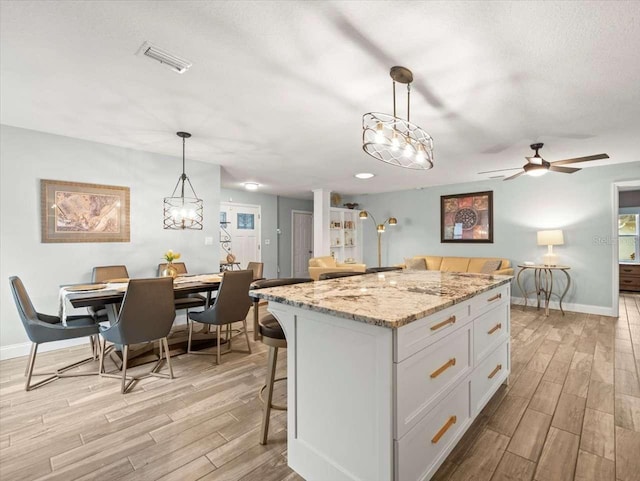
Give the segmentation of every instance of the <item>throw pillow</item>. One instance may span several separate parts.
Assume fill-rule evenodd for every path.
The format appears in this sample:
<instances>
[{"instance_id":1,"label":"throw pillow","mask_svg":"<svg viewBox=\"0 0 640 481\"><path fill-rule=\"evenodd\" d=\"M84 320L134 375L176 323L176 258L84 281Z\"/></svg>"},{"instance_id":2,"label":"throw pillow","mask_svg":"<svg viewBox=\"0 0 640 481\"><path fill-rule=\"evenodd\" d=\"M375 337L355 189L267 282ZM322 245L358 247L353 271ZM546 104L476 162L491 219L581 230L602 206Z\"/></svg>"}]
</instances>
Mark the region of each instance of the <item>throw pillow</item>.
<instances>
[{"instance_id":1,"label":"throw pillow","mask_svg":"<svg viewBox=\"0 0 640 481\"><path fill-rule=\"evenodd\" d=\"M426 263L424 258L405 258L405 263L407 271L408 270L427 270L427 268Z\"/></svg>"},{"instance_id":2,"label":"throw pillow","mask_svg":"<svg viewBox=\"0 0 640 481\"><path fill-rule=\"evenodd\" d=\"M484 264L480 272L486 274L492 274L497 270L498 270L502 262L502 260L498 259L494 259L496 260L487 260Z\"/></svg>"}]
</instances>

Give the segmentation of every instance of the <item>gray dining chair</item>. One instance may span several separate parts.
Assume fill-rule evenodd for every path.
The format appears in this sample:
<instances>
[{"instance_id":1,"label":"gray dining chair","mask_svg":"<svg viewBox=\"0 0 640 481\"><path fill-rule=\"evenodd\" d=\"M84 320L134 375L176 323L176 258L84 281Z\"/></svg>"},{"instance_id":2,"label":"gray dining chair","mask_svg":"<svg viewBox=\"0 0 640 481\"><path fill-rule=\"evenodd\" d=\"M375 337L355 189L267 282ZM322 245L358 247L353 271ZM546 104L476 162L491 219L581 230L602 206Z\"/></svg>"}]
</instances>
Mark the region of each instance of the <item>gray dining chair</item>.
<instances>
[{"instance_id":1,"label":"gray dining chair","mask_svg":"<svg viewBox=\"0 0 640 481\"><path fill-rule=\"evenodd\" d=\"M287 343L284 331L278 321L270 312L262 316L258 317L258 310L259 298L254 296L254 321L257 325L260 335L260 339L265 345L269 346L269 350L266 379L265 383L261 388L259 392L259 398L263 405L263 413L260 437L259 443L265 445L267 441L271 409L286 410L286 406L277 405L272 402L275 382L287 380L287 377L275 378L275 374L277 365L278 348L287 348ZM252 290L257 290L267 288L298 284L302 283L313 282L312 278L282 278L280 279L272 279L260 280L253 283ZM266 399L262 396L266 389Z\"/></svg>"},{"instance_id":2,"label":"gray dining chair","mask_svg":"<svg viewBox=\"0 0 640 481\"><path fill-rule=\"evenodd\" d=\"M56 341L74 339L88 336L92 337L98 335L98 325L91 316L66 316L66 326L59 317L40 313L36 311L21 280L17 276L13 276L9 278L11 289L18 312L20 318L27 334L32 343L31 349L25 373L26 378L25 391L29 391L59 378L92 375L97 375L99 372L92 372L66 373L70 369L95 360L95 356L84 359L50 372L33 373L39 344ZM31 384L32 376L50 376L35 383Z\"/></svg>"},{"instance_id":3,"label":"gray dining chair","mask_svg":"<svg viewBox=\"0 0 640 481\"><path fill-rule=\"evenodd\" d=\"M176 310L185 309L187 317L189 313L189 309L204 307L207 303L207 298L199 294L195 293L195 294L180 295L174 299L175 306ZM179 275L183 275L188 274L185 262L174 262L173 265L176 269ZM168 263L162 263L158 265L157 274L160 278Z\"/></svg>"},{"instance_id":4,"label":"gray dining chair","mask_svg":"<svg viewBox=\"0 0 640 481\"><path fill-rule=\"evenodd\" d=\"M109 266L97 266L92 269L92 283L102 283L116 279L128 279L129 275L126 266L122 265L113 265ZM97 322L104 322L108 321L107 308L106 306L97 306L93 307L88 307L88 310Z\"/></svg>"},{"instance_id":5,"label":"gray dining chair","mask_svg":"<svg viewBox=\"0 0 640 481\"><path fill-rule=\"evenodd\" d=\"M175 312L173 286L173 279L168 277L162 278L140 279L130 279L116 323L107 328L101 326L102 345L100 351L100 367L99 371L101 376L117 378L121 379L121 393L126 393L136 381L152 376L173 379L173 375L167 338L175 318ZM127 376L129 345L155 341L159 340L159 358L149 373L139 376ZM117 346L122 346L122 374L104 373L104 356ZM166 360L169 374L158 372L163 362L163 356ZM106 341L112 342L113 346L106 348Z\"/></svg>"},{"instance_id":6,"label":"gray dining chair","mask_svg":"<svg viewBox=\"0 0 640 481\"><path fill-rule=\"evenodd\" d=\"M217 364L221 364L221 355L233 352L251 353L251 348L248 336L246 319L251 303L248 293L255 273L251 270L243 270L239 271L225 271L214 304L206 310L188 314L188 340L187 353L213 355L210 351L192 351L193 323L196 322L216 326L217 339L216 360ZM238 335L244 333L247 345L247 350L232 350L232 324L236 322L243 322L243 329L238 331ZM225 351L221 352L222 336L222 326L226 326L224 342L228 343Z\"/></svg>"},{"instance_id":7,"label":"gray dining chair","mask_svg":"<svg viewBox=\"0 0 640 481\"><path fill-rule=\"evenodd\" d=\"M253 280L256 280L263 279L263 273L264 263L260 262L248 262L247 266L247 270L252 270L253 272Z\"/></svg>"}]
</instances>

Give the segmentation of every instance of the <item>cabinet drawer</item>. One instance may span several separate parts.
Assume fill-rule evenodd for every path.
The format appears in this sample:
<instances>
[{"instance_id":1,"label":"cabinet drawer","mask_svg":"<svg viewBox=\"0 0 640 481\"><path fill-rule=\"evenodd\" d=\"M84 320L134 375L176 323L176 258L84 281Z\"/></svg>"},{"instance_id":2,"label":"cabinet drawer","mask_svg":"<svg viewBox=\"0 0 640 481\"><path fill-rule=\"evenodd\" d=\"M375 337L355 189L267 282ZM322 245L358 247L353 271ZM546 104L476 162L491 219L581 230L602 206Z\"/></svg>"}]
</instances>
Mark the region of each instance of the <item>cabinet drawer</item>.
<instances>
[{"instance_id":1,"label":"cabinet drawer","mask_svg":"<svg viewBox=\"0 0 640 481\"><path fill-rule=\"evenodd\" d=\"M636 265L632 264L620 264L619 266L619 270L620 276L626 275L639 276L640 276L640 264Z\"/></svg>"},{"instance_id":2,"label":"cabinet drawer","mask_svg":"<svg viewBox=\"0 0 640 481\"><path fill-rule=\"evenodd\" d=\"M620 274L619 286L621 290L628 290L635 291L640 290L640 276L636 276L626 275Z\"/></svg>"},{"instance_id":3,"label":"cabinet drawer","mask_svg":"<svg viewBox=\"0 0 640 481\"><path fill-rule=\"evenodd\" d=\"M479 362L487 356L495 347L506 339L509 334L509 304L503 303L480 316L474 320L474 365L477 366Z\"/></svg>"},{"instance_id":4,"label":"cabinet drawer","mask_svg":"<svg viewBox=\"0 0 640 481\"><path fill-rule=\"evenodd\" d=\"M446 395L453 385L469 374L472 369L470 352L472 339L472 323L468 323L465 327L454 332L432 345L426 348L400 363L395 364L397 385L396 396L397 417L396 424L396 438L400 438L413 426Z\"/></svg>"},{"instance_id":5,"label":"cabinet drawer","mask_svg":"<svg viewBox=\"0 0 640 481\"><path fill-rule=\"evenodd\" d=\"M478 295L471 300L471 309L470 316L475 317L489 310L502 303L510 303L510 284L505 284L507 285L500 286L484 293Z\"/></svg>"},{"instance_id":6,"label":"cabinet drawer","mask_svg":"<svg viewBox=\"0 0 640 481\"><path fill-rule=\"evenodd\" d=\"M464 380L426 416L400 440L395 441L395 480L400 481L406 481L429 480L437 468L452 449L471 423L469 408L469 380Z\"/></svg>"},{"instance_id":7,"label":"cabinet drawer","mask_svg":"<svg viewBox=\"0 0 640 481\"><path fill-rule=\"evenodd\" d=\"M506 341L489 355L474 371L471 378L471 405L472 415L476 416L493 395L501 383L504 382L510 371L510 344Z\"/></svg>"},{"instance_id":8,"label":"cabinet drawer","mask_svg":"<svg viewBox=\"0 0 640 481\"><path fill-rule=\"evenodd\" d=\"M395 362L400 362L461 327L471 319L469 315L470 307L470 302L466 302L452 306L425 318L402 327L396 331L396 347L394 359Z\"/></svg>"}]
</instances>

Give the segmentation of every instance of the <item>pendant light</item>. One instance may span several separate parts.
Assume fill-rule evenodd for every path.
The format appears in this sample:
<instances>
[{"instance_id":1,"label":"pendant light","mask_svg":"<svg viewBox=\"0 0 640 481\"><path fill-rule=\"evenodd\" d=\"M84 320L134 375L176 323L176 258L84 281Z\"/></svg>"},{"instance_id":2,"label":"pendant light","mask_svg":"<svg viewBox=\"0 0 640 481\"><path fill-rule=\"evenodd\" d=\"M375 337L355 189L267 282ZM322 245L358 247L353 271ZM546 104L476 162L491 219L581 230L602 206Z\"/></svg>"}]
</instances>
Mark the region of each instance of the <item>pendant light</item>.
<instances>
[{"instance_id":1,"label":"pendant light","mask_svg":"<svg viewBox=\"0 0 640 481\"><path fill-rule=\"evenodd\" d=\"M410 122L410 94L413 75L409 69L399 66L393 66L390 71L390 75L393 81L393 115L376 112L367 113L363 115L363 150L373 157L386 163L400 167L417 170L427 170L433 168L433 138L420 127ZM407 120L397 117L396 112L396 95L395 91L396 81L407 85Z\"/></svg>"},{"instance_id":2,"label":"pendant light","mask_svg":"<svg viewBox=\"0 0 640 481\"><path fill-rule=\"evenodd\" d=\"M171 196L164 198L164 229L177 230L183 230L187 229L196 230L203 230L203 201L197 196L189 179L185 172L185 143L186 139L191 137L191 134L186 132L177 132L177 134L182 140L182 172ZM191 192L185 195L185 187L186 183ZM179 196L176 195L180 186Z\"/></svg>"}]
</instances>

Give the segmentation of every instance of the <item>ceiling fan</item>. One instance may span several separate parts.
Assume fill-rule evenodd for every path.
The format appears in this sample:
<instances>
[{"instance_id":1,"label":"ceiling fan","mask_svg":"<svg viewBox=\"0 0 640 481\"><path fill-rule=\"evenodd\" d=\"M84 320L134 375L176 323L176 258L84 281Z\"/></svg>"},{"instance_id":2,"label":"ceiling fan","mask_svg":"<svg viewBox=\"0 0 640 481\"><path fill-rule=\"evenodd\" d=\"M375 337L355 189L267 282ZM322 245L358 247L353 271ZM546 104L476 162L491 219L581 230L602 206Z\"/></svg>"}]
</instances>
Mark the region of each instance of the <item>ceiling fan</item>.
<instances>
[{"instance_id":1,"label":"ceiling fan","mask_svg":"<svg viewBox=\"0 0 640 481\"><path fill-rule=\"evenodd\" d=\"M549 171L571 174L580 170L580 168L568 167L561 167L563 165L610 158L606 153L593 155L550 162L547 161L541 157L538 151L543 147L544 143L534 143L529 146L536 152L532 157L526 157L527 163L522 167L506 169L501 169L481 172L478 174L483 174L522 169L521 171L509 177L504 178L503 180L512 180L524 174L531 176L540 176Z\"/></svg>"}]
</instances>

